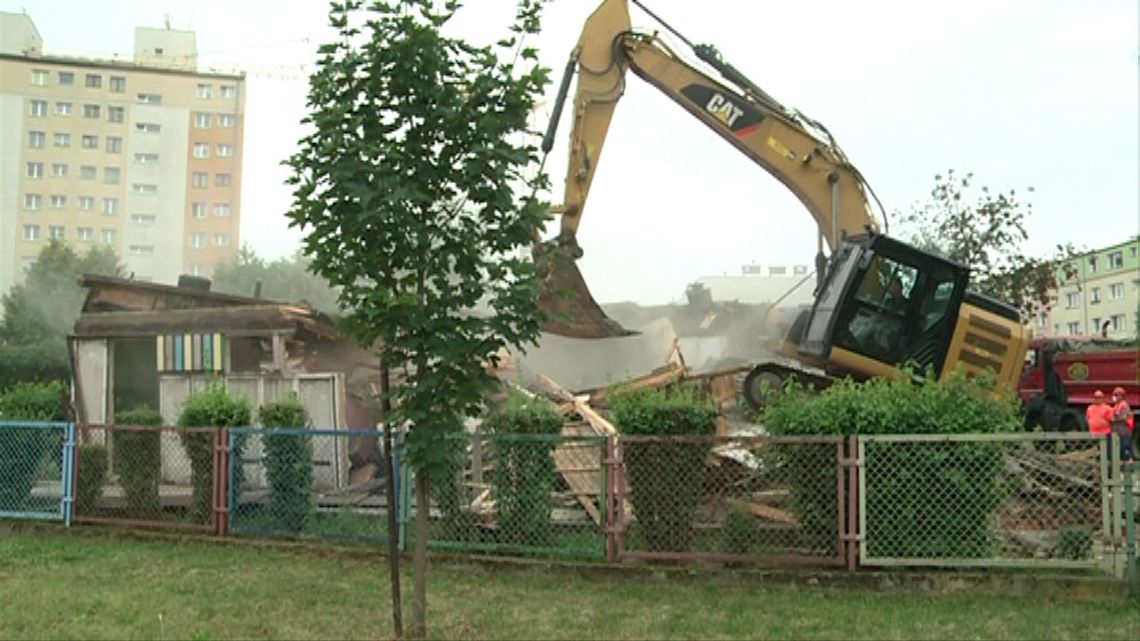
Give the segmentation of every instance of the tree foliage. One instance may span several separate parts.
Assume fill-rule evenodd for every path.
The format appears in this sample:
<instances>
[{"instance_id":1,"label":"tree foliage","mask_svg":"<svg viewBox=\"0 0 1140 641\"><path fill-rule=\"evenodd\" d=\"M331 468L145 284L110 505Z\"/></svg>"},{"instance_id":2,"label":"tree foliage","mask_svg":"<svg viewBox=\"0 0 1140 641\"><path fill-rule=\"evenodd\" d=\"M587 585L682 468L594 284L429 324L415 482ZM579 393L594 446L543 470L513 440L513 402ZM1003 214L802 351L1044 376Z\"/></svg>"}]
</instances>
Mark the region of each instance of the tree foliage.
<instances>
[{"instance_id":1,"label":"tree foliage","mask_svg":"<svg viewBox=\"0 0 1140 641\"><path fill-rule=\"evenodd\" d=\"M341 39L321 47L318 68L310 80L308 124L314 131L300 141L300 151L289 160L295 202L288 214L292 225L305 230L304 252L314 258L310 267L337 288L350 330L363 346L381 341L384 361L408 366L406 384L393 389L394 418L414 425L408 444L409 461L419 470L446 465L445 435L458 429L464 416L479 415L484 395L496 380L483 369L505 347L532 343L539 334L538 289L533 262L518 255L546 221L546 207L532 196L546 178L528 173L538 163L536 143L527 133L528 116L548 79L548 71L538 66L534 49L519 49L526 70L519 70L511 57L523 34L538 31L540 1L521 0L513 35L492 47L478 47L443 34L459 3L411 2L372 2L364 25L359 28L361 1L334 3L330 18ZM471 310L485 301L492 313L476 316Z\"/></svg>"},{"instance_id":2,"label":"tree foliage","mask_svg":"<svg viewBox=\"0 0 1140 641\"><path fill-rule=\"evenodd\" d=\"M261 283L260 296L265 299L294 303L305 303L318 310L330 314L338 314L337 293L324 278L309 270L310 262L299 250L288 256L269 261L259 256L247 245L243 245L235 262L218 265L214 272L212 289L219 292L245 296L254 296L257 283Z\"/></svg>"},{"instance_id":3,"label":"tree foliage","mask_svg":"<svg viewBox=\"0 0 1140 641\"><path fill-rule=\"evenodd\" d=\"M936 252L971 268L971 288L1012 304L1029 317L1038 308L1048 308L1050 292L1056 288L1058 267L1078 253L1071 244L1057 246L1048 257L1035 257L1025 254L1024 245L1029 238L1025 223L1032 212L1032 203L1020 199L1016 191L994 192L984 186L975 188L974 173L959 175L952 170L936 176L929 200L916 205L900 219L910 229L910 240L919 246Z\"/></svg>"}]
</instances>

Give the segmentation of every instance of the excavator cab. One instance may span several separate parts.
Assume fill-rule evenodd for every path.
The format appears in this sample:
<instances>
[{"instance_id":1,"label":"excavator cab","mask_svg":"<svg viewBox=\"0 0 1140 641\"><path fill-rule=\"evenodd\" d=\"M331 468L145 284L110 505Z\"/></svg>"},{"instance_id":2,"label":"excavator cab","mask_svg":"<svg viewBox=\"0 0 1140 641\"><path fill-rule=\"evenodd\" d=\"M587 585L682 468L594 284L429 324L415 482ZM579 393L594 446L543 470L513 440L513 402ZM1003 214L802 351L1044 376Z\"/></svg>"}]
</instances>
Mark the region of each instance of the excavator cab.
<instances>
[{"instance_id":1,"label":"excavator cab","mask_svg":"<svg viewBox=\"0 0 1140 641\"><path fill-rule=\"evenodd\" d=\"M797 353L808 361L824 363L826 368L864 376L889 375L897 364L912 363L919 372L929 367L936 373L942 372L953 340L961 306L966 297L969 270L965 267L879 234L869 233L845 239L833 255L825 278L799 341Z\"/></svg>"}]
</instances>

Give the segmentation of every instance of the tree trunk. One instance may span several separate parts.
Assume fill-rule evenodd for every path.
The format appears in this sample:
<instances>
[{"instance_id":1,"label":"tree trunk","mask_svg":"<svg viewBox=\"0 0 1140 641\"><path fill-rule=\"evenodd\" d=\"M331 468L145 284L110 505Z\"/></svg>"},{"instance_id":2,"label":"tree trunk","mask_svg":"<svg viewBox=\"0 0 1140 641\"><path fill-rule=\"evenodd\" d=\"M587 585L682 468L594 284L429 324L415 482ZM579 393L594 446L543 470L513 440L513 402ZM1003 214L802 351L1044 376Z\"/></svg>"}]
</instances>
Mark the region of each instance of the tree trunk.
<instances>
[{"instance_id":1,"label":"tree trunk","mask_svg":"<svg viewBox=\"0 0 1140 641\"><path fill-rule=\"evenodd\" d=\"M393 463L393 443L391 425L389 395L389 371L387 365L381 361L381 405L383 432L384 463L386 480L386 495L388 535L388 549L391 589L394 635L398 639L403 637L402 607L399 568L399 535L397 517L397 499L395 489L397 471Z\"/></svg>"},{"instance_id":2,"label":"tree trunk","mask_svg":"<svg viewBox=\"0 0 1140 641\"><path fill-rule=\"evenodd\" d=\"M426 551L427 543L430 505L429 482L428 475L423 472L418 472L415 478L416 502L416 537L413 561L414 577L414 595L413 618L411 635L416 638L426 638Z\"/></svg>"}]
</instances>

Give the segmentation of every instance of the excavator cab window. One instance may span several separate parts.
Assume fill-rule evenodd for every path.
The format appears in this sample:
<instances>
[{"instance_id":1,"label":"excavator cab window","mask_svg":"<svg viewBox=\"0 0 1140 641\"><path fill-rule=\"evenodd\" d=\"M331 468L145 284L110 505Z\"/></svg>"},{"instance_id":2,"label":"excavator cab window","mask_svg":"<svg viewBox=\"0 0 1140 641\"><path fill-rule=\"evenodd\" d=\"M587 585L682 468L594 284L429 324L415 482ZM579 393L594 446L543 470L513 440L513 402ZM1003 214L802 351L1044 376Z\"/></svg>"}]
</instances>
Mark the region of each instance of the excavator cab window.
<instances>
[{"instance_id":1,"label":"excavator cab window","mask_svg":"<svg viewBox=\"0 0 1140 641\"><path fill-rule=\"evenodd\" d=\"M835 254L799 351L804 354L826 359L834 346L892 365L912 362L920 369L929 366L940 371L949 345L958 311L964 297L968 273L965 268L885 237L875 235L848 240Z\"/></svg>"}]
</instances>

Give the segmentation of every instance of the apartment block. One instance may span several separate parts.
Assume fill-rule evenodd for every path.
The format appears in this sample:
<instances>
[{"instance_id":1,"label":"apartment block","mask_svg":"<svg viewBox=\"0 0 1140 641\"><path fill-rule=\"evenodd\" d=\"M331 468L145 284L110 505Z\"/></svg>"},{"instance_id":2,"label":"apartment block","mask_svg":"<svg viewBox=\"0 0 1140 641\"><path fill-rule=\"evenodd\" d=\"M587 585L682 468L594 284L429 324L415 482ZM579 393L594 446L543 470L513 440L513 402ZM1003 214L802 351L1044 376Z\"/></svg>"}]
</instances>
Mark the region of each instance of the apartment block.
<instances>
[{"instance_id":1,"label":"apartment block","mask_svg":"<svg viewBox=\"0 0 1140 641\"><path fill-rule=\"evenodd\" d=\"M1035 336L1104 336L1124 339L1135 337L1140 314L1140 235L1127 241L1092 251L1078 257L1058 268L1057 280L1060 286L1050 295L1051 309L1039 311L1032 322Z\"/></svg>"},{"instance_id":2,"label":"apartment block","mask_svg":"<svg viewBox=\"0 0 1140 641\"><path fill-rule=\"evenodd\" d=\"M0 11L0 219L0 293L17 283L49 239L57 238L82 252L98 243L112 247L139 281L175 282L181 273L210 276L215 265L235 259L239 248L241 169L245 95L245 76L198 72L195 33L169 29L136 28L131 61L57 56L45 52L43 41L30 16Z\"/></svg>"}]
</instances>

